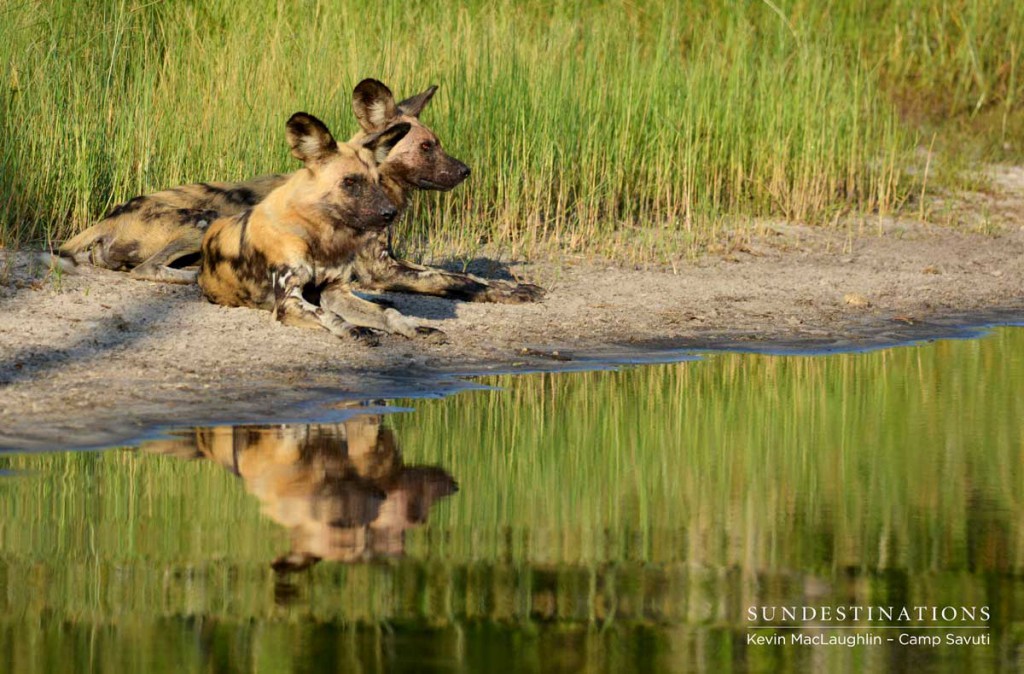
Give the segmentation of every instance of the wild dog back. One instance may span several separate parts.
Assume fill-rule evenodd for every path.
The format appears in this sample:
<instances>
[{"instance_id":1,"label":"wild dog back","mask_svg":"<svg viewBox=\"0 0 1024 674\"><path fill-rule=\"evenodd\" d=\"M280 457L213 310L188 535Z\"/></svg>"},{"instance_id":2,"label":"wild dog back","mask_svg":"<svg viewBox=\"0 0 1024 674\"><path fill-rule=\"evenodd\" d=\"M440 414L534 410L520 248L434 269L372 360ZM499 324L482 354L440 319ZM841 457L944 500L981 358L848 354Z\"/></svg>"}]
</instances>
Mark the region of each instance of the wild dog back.
<instances>
[{"instance_id":1,"label":"wild dog back","mask_svg":"<svg viewBox=\"0 0 1024 674\"><path fill-rule=\"evenodd\" d=\"M198 183L176 187L147 195L135 197L111 209L102 220L65 243L60 249L60 254L76 261L115 270L132 270L177 241L191 242L191 253L197 252L204 230L218 217L234 215L251 208L258 203L271 191L285 182L288 176L274 174L251 179L243 183ZM188 254L189 245L182 244L182 254ZM169 256L162 264L173 262L174 258Z\"/></svg>"}]
</instances>

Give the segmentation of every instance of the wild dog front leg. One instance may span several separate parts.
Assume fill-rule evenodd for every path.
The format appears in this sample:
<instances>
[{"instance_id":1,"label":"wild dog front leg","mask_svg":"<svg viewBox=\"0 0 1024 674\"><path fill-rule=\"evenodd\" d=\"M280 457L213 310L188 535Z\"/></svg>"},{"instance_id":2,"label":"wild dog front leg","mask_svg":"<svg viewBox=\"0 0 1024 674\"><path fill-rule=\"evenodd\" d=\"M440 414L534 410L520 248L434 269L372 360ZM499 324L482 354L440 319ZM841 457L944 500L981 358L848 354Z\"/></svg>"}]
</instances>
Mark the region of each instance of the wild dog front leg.
<instances>
[{"instance_id":1,"label":"wild dog front leg","mask_svg":"<svg viewBox=\"0 0 1024 674\"><path fill-rule=\"evenodd\" d=\"M424 335L429 336L439 342L444 341L444 333L435 329L418 325L414 319L405 316L393 308L385 308L375 303L360 298L353 294L349 285L341 282L336 282L328 285L321 294L321 307L340 316L346 321L353 324L399 334L408 338Z\"/></svg>"},{"instance_id":2,"label":"wild dog front leg","mask_svg":"<svg viewBox=\"0 0 1024 674\"><path fill-rule=\"evenodd\" d=\"M272 279L275 297L274 312L276 319L287 325L312 329L326 329L336 336L353 339L369 345L376 345L378 340L373 333L345 320L339 315L307 301L302 294L303 288L312 281L312 271L305 268L286 268L272 272Z\"/></svg>"},{"instance_id":3,"label":"wild dog front leg","mask_svg":"<svg viewBox=\"0 0 1024 674\"><path fill-rule=\"evenodd\" d=\"M375 246L369 246L360 254L357 265L357 273L361 286L369 289L432 295L452 299L477 302L520 303L540 301L545 296L545 289L532 284L485 280L468 274L462 274L416 264L392 257L386 249Z\"/></svg>"}]
</instances>

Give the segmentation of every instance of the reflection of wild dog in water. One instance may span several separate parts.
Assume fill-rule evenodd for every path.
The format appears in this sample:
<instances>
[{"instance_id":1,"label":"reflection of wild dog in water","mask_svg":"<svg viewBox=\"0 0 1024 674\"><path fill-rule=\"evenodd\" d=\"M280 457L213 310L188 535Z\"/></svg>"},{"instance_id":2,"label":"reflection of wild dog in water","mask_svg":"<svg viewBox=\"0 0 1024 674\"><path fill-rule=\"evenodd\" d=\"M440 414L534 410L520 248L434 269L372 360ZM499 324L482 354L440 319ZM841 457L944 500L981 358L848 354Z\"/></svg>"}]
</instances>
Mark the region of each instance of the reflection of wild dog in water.
<instances>
[{"instance_id":1,"label":"reflection of wild dog in water","mask_svg":"<svg viewBox=\"0 0 1024 674\"><path fill-rule=\"evenodd\" d=\"M350 562L376 556L395 556L404 553L404 531L426 521L430 508L436 501L457 491L457 483L440 467L404 465L392 430L383 427L381 415L361 415L338 424L249 427L216 427L194 430L194 434L180 439L152 441L142 444L145 451L187 458L206 457L243 478L246 489L261 501L264 514L288 529L291 536L291 550L272 563L277 571L299 571L322 559Z\"/></svg>"},{"instance_id":2,"label":"reflection of wild dog in water","mask_svg":"<svg viewBox=\"0 0 1024 674\"><path fill-rule=\"evenodd\" d=\"M421 327L392 308L385 309L352 294L356 253L392 222L398 211L382 189L376 166L409 131L410 124L398 124L350 143L338 144L321 121L305 113L296 113L287 122L287 137L293 155L306 165L251 210L214 221L203 237L199 284L208 300L228 306L245 306L273 310L277 319L288 325L327 330L340 337L373 338L362 327L413 337L419 334L440 334L436 330Z\"/></svg>"},{"instance_id":3,"label":"reflection of wild dog in water","mask_svg":"<svg viewBox=\"0 0 1024 674\"><path fill-rule=\"evenodd\" d=\"M187 283L195 279L195 272L171 267L171 263L197 255L204 230L217 217L234 215L255 205L288 179L287 175L270 175L239 183L204 183L179 187L134 199L113 209L102 221L64 243L59 254L76 262L117 270L130 270L131 275L140 279ZM412 190L451 190L469 176L469 168L443 151L437 136L417 119L436 91L435 85L420 94L396 104L390 90L378 81L370 79L362 81L353 92L353 108L362 130L353 140L397 124L410 123L411 130L379 168L390 199L402 211ZM396 259L391 252L390 227L360 250L357 274L361 286L368 289L419 293L469 301L520 302L539 300L545 292L538 286L497 281L425 267Z\"/></svg>"}]
</instances>

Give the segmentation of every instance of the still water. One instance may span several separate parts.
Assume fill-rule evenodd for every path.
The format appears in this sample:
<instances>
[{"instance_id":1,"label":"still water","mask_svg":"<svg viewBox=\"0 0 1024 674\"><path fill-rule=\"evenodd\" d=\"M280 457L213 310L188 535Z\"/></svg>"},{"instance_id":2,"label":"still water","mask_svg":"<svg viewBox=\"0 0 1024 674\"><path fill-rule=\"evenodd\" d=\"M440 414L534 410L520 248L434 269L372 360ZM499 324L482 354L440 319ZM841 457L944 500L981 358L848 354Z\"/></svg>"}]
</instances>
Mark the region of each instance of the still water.
<instances>
[{"instance_id":1,"label":"still water","mask_svg":"<svg viewBox=\"0 0 1024 674\"><path fill-rule=\"evenodd\" d=\"M489 387L444 398L382 401L344 408L335 424L186 428L133 448L0 457L0 670L7 672L446 672L915 671L924 672L1016 671L1024 660L1024 331L1007 327L977 340L943 341L857 354L790 357L716 352L700 360L611 371L487 377ZM924 616L852 616L854 610L925 610ZM898 643L921 635L939 637L939 645ZM784 621L780 607L815 613ZM976 638L974 646L947 644L947 636ZM860 635L864 644L826 643Z\"/></svg>"}]
</instances>

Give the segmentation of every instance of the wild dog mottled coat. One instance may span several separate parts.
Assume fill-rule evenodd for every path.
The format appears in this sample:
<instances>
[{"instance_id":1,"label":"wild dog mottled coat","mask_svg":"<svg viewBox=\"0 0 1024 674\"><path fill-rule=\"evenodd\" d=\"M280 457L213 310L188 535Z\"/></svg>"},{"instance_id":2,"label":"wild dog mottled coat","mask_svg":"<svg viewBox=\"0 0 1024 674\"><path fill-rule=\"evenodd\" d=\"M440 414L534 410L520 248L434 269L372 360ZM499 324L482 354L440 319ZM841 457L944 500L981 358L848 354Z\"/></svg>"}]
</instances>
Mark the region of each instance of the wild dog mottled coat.
<instances>
[{"instance_id":1,"label":"wild dog mottled coat","mask_svg":"<svg viewBox=\"0 0 1024 674\"><path fill-rule=\"evenodd\" d=\"M396 556L405 553L405 531L425 522L434 503L458 491L458 484L448 472L438 466L411 466L404 463L394 432L384 426L382 415L359 415L337 424L199 428L175 438L148 441L142 445L144 451L188 459L207 458L242 478L246 489L260 500L264 514L290 531L291 549L273 562L273 568L281 573L302 570L323 559L346 563L379 556Z\"/></svg>"},{"instance_id":2,"label":"wild dog mottled coat","mask_svg":"<svg viewBox=\"0 0 1024 674\"><path fill-rule=\"evenodd\" d=\"M66 242L60 249L60 255L69 260L115 270L127 270L137 279L187 283L194 279L194 272L173 267L172 263L197 255L206 227L217 217L235 215L255 205L290 178L286 175L269 175L238 183L203 183L183 186L136 198L111 210L103 220ZM379 168L387 193L401 213L405 208L412 190L450 190L465 180L471 171L465 164L445 153L437 136L418 119L436 91L436 86L396 104L390 90L378 80L368 79L359 83L353 93L353 109L362 129L355 141L397 124L410 124L410 131ZM358 253L357 280L366 289L430 294L459 300L514 303L541 300L544 290L531 284L489 280L416 264L395 258L391 244L393 228L389 227L376 237L367 237L365 247Z\"/></svg>"},{"instance_id":3,"label":"wild dog mottled coat","mask_svg":"<svg viewBox=\"0 0 1024 674\"><path fill-rule=\"evenodd\" d=\"M297 113L288 120L287 137L293 155L306 165L249 211L215 221L204 235L199 283L208 300L230 306L246 306L273 310L277 319L288 325L326 329L339 336L373 338L362 327L412 337L432 330L417 327L416 323L393 309L385 309L352 294L356 253L394 219L398 212L381 187L376 164L409 132L409 124L397 124L352 144L338 144L323 123L307 113Z\"/></svg>"},{"instance_id":4,"label":"wild dog mottled coat","mask_svg":"<svg viewBox=\"0 0 1024 674\"><path fill-rule=\"evenodd\" d=\"M396 104L390 90L378 80L367 79L358 84L353 93L353 109L362 131L353 137L354 141L398 124L407 123L411 126L409 133L395 148L381 167L382 182L392 201L402 211L406 209L410 193L415 190L449 191L468 178L471 169L446 153L436 135L418 119L436 91L436 86ZM355 270L360 286L366 289L424 294L469 301L516 303L541 300L546 291L533 284L487 280L468 274L451 272L398 259L394 254L391 240L393 228L389 227L359 251Z\"/></svg>"}]
</instances>

